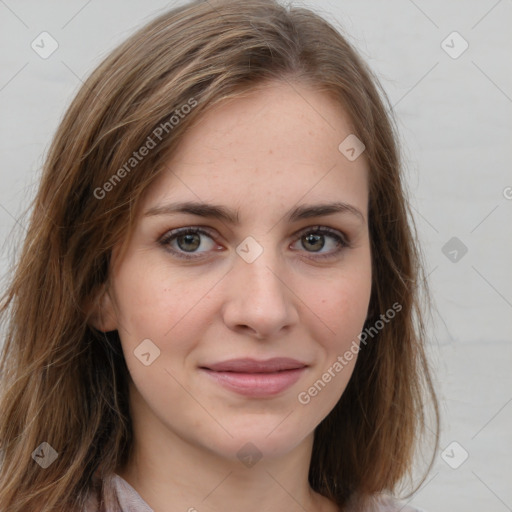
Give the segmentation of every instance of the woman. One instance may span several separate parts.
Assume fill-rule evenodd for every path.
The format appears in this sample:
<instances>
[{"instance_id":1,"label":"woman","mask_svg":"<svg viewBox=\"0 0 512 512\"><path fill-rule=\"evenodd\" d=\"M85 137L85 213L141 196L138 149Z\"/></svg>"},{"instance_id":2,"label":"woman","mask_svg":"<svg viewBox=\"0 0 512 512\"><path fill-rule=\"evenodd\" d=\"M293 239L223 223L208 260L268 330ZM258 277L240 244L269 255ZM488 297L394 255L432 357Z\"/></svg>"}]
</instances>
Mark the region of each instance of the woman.
<instances>
[{"instance_id":1,"label":"woman","mask_svg":"<svg viewBox=\"0 0 512 512\"><path fill-rule=\"evenodd\" d=\"M409 471L426 416L425 399L429 398L437 425L437 406L425 353L420 299L421 269L401 178L396 136L373 75L344 38L330 24L307 9L284 8L272 0L195 2L161 15L112 52L85 83L65 115L49 153L19 262L2 304L3 318L9 320L2 358L0 510L7 512L50 510L162 511L173 510L407 510L390 496Z\"/></svg>"}]
</instances>

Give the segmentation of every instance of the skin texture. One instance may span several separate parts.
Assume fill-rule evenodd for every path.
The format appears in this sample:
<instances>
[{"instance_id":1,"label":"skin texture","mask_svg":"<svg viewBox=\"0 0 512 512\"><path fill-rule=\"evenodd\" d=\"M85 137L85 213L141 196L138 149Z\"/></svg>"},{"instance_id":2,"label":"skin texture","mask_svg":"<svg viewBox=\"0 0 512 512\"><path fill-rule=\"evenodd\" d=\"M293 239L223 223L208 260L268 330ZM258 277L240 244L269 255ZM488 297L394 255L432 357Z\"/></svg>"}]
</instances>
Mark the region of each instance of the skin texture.
<instances>
[{"instance_id":1,"label":"skin texture","mask_svg":"<svg viewBox=\"0 0 512 512\"><path fill-rule=\"evenodd\" d=\"M309 389L357 339L367 315L371 288L371 257L367 222L368 170L364 154L351 163L337 147L352 132L350 122L341 106L327 95L300 84L273 82L241 98L228 100L211 110L190 130L164 172L148 191L127 252L121 260L114 249L111 265L111 287L103 298L98 327L105 331L118 329L130 374L130 404L135 438L133 458L119 472L155 511L180 510L216 511L221 510L268 511L337 510L334 504L311 490L307 479L315 428L339 400L353 371L355 356L306 406L298 401L298 394ZM298 359L309 365L295 385L274 397L245 397L222 387L198 367L237 357L264 359L281 356ZM239 211L239 224L184 213L144 216L145 211L174 201L198 201L217 204ZM289 222L285 217L294 206L343 201L360 210L363 218L347 212ZM170 249L186 254L187 242L169 241L166 248L158 241L172 229L201 225L211 233L192 240L198 258L190 261L174 256ZM326 243L318 252L304 238L314 226L326 226L346 236L351 244L336 253L337 243L329 234L320 239ZM146 367L133 353L143 339L150 339L160 349L160 356ZM262 254L249 264L235 250L249 235L263 248ZM253 467L245 467L236 454L249 441L262 457ZM329 259L316 259L319 254L330 254Z\"/></svg>"}]
</instances>

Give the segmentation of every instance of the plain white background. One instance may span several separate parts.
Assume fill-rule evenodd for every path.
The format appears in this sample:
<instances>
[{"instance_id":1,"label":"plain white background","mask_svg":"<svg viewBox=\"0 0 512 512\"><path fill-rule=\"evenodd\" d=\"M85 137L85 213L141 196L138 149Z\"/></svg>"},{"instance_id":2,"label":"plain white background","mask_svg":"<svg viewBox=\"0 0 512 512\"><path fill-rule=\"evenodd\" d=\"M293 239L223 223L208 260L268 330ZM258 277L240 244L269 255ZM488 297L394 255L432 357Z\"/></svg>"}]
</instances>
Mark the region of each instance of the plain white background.
<instances>
[{"instance_id":1,"label":"plain white background","mask_svg":"<svg viewBox=\"0 0 512 512\"><path fill-rule=\"evenodd\" d=\"M366 1L311 0L302 4L315 9L344 32L377 74L390 99L401 132L407 180L437 311L430 342L443 414L441 445L433 470L411 503L431 512L461 510L469 512L512 510L512 439L509 432L512 424L512 265L511 221L512 217L512 73L511 0L431 1L418 0ZM0 156L0 227L2 240L1 269L4 280L15 242L25 233L20 215L35 193L39 173L53 134L65 110L85 78L111 49L152 17L178 3L155 0L64 1L0 0ZM44 60L30 46L45 30L58 42L57 50Z\"/></svg>"}]
</instances>

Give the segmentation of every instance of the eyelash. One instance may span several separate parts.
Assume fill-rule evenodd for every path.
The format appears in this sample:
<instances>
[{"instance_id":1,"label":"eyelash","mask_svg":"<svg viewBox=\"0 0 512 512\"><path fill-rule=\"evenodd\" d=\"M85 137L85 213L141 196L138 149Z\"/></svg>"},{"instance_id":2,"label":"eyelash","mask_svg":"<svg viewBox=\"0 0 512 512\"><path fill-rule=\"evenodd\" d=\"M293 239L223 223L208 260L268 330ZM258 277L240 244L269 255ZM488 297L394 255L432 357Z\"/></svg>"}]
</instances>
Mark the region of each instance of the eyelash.
<instances>
[{"instance_id":1,"label":"eyelash","mask_svg":"<svg viewBox=\"0 0 512 512\"><path fill-rule=\"evenodd\" d=\"M334 239L337 244L337 249L333 252L325 254L319 254L315 256L308 256L309 259L320 260L331 259L338 255L344 248L350 248L351 246L349 242L345 236L339 232L330 228L323 226L315 226L304 229L300 232L294 240L294 244L307 234L323 235L327 235ZM173 253L178 258L186 260L196 260L202 258L202 256L191 256L195 253L187 253L170 248L170 242L181 236L189 234L201 234L213 239L214 237L209 231L203 228L191 226L177 229L167 232L159 239L158 243L168 251ZM315 254L313 251L311 254Z\"/></svg>"}]
</instances>

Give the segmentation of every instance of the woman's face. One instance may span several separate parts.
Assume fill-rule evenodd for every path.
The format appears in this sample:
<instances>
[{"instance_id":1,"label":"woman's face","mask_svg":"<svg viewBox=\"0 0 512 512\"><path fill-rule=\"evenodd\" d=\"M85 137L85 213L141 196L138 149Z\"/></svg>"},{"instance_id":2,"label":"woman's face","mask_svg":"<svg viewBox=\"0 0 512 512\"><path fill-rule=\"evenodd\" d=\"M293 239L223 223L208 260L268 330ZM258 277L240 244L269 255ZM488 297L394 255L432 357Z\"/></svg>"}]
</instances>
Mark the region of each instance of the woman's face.
<instances>
[{"instance_id":1,"label":"woman's face","mask_svg":"<svg viewBox=\"0 0 512 512\"><path fill-rule=\"evenodd\" d=\"M355 365L358 341L367 314L371 287L371 257L367 222L368 170L364 155L349 161L350 150L343 153L337 148L352 132L345 110L328 96L298 84L274 83L247 96L225 102L207 114L189 131L161 177L147 191L128 250L121 261L115 249L111 269L112 285L107 303L107 320L102 330L118 329L131 379L131 410L136 438L150 435L156 444L179 441L229 459L249 455L268 457L283 455L304 441L340 399ZM181 203L201 203L194 207Z\"/></svg>"}]
</instances>

